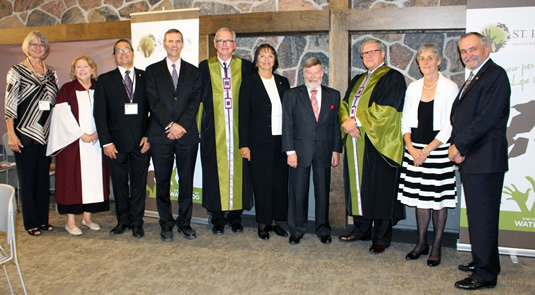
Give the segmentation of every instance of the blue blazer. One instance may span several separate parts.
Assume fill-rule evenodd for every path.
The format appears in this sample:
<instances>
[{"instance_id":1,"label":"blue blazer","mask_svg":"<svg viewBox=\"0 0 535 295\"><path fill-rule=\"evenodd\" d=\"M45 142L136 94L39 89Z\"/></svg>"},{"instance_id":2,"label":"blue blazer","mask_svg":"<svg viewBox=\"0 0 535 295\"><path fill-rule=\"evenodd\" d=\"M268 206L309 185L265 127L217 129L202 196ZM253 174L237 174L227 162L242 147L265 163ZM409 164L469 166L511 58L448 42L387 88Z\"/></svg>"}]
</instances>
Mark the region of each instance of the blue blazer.
<instances>
[{"instance_id":1,"label":"blue blazer","mask_svg":"<svg viewBox=\"0 0 535 295\"><path fill-rule=\"evenodd\" d=\"M451 139L451 143L455 145L462 155L466 157L465 161L459 165L462 173L493 173L504 172L508 170L508 158L506 132L510 108L510 101L511 91L509 81L505 70L489 59L478 72L469 85L467 89L458 95L452 107L451 122L453 127Z\"/></svg>"}]
</instances>

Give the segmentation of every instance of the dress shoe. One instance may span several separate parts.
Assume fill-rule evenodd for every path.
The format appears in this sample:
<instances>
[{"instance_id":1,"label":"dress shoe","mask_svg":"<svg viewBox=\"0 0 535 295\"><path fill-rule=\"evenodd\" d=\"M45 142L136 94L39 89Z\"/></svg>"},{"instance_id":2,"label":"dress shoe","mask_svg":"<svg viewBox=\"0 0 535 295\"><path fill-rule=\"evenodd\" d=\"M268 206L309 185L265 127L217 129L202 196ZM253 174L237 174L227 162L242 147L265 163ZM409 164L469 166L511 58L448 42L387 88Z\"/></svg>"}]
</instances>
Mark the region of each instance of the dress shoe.
<instances>
[{"instance_id":1,"label":"dress shoe","mask_svg":"<svg viewBox=\"0 0 535 295\"><path fill-rule=\"evenodd\" d=\"M263 240L269 240L270 236L269 237L268 226L266 226L262 228L259 225L258 230L258 237Z\"/></svg>"},{"instance_id":2,"label":"dress shoe","mask_svg":"<svg viewBox=\"0 0 535 295\"><path fill-rule=\"evenodd\" d=\"M408 253L405 258L407 260L413 260L418 259L423 253L423 255L427 255L429 252L429 246L428 244L421 250L423 251L417 252L414 250Z\"/></svg>"},{"instance_id":3,"label":"dress shoe","mask_svg":"<svg viewBox=\"0 0 535 295\"><path fill-rule=\"evenodd\" d=\"M322 235L324 236L320 236L320 239L321 243L326 244L331 244L332 240L332 239L330 235Z\"/></svg>"},{"instance_id":4,"label":"dress shoe","mask_svg":"<svg viewBox=\"0 0 535 295\"><path fill-rule=\"evenodd\" d=\"M459 270L466 272L470 272L475 270L475 267L473 262L471 262L467 264L460 264L458 267Z\"/></svg>"},{"instance_id":5,"label":"dress shoe","mask_svg":"<svg viewBox=\"0 0 535 295\"><path fill-rule=\"evenodd\" d=\"M289 239L289 243L292 245L296 245L300 243L300 239L302 238L299 237L294 235L290 235Z\"/></svg>"},{"instance_id":6,"label":"dress shoe","mask_svg":"<svg viewBox=\"0 0 535 295\"><path fill-rule=\"evenodd\" d=\"M379 254L383 252L384 252L385 248L384 246L377 244L374 243L369 249L369 252L373 254Z\"/></svg>"},{"instance_id":7,"label":"dress shoe","mask_svg":"<svg viewBox=\"0 0 535 295\"><path fill-rule=\"evenodd\" d=\"M195 239L197 238L196 233L196 231L192 229L190 225L185 225L187 226L179 226L177 230L179 232L177 233L182 233L182 235L187 239L191 239L189 240Z\"/></svg>"},{"instance_id":8,"label":"dress shoe","mask_svg":"<svg viewBox=\"0 0 535 295\"><path fill-rule=\"evenodd\" d=\"M339 240L343 242L353 242L358 240L356 236L352 234L347 234L349 235L343 235L339 236Z\"/></svg>"},{"instance_id":9,"label":"dress shoe","mask_svg":"<svg viewBox=\"0 0 535 295\"><path fill-rule=\"evenodd\" d=\"M473 290L484 288L494 288L496 285L496 280L488 282L480 282L475 279L471 277L468 277L464 279L459 281L457 281L454 286L460 289Z\"/></svg>"},{"instance_id":10,"label":"dress shoe","mask_svg":"<svg viewBox=\"0 0 535 295\"><path fill-rule=\"evenodd\" d=\"M131 227L132 231L132 236L136 238L142 238L144 235L144 230L142 226L140 225L136 225Z\"/></svg>"},{"instance_id":11,"label":"dress shoe","mask_svg":"<svg viewBox=\"0 0 535 295\"><path fill-rule=\"evenodd\" d=\"M440 265L441 261L440 257L439 259L435 260L429 259L427 261L427 265L431 267L435 267L439 265Z\"/></svg>"},{"instance_id":12,"label":"dress shoe","mask_svg":"<svg viewBox=\"0 0 535 295\"><path fill-rule=\"evenodd\" d=\"M214 225L212 228L213 235L214 234L219 235L224 234L224 225Z\"/></svg>"},{"instance_id":13,"label":"dress shoe","mask_svg":"<svg viewBox=\"0 0 535 295\"><path fill-rule=\"evenodd\" d=\"M75 236L82 235L82 233L81 229L76 226L72 229L70 228L68 224L65 224L65 230L71 235Z\"/></svg>"},{"instance_id":14,"label":"dress shoe","mask_svg":"<svg viewBox=\"0 0 535 295\"><path fill-rule=\"evenodd\" d=\"M98 224L94 222L90 224L86 223L85 219L82 219L82 225L83 225L90 229L90 230L97 231L101 229L99 225Z\"/></svg>"},{"instance_id":15,"label":"dress shoe","mask_svg":"<svg viewBox=\"0 0 535 295\"><path fill-rule=\"evenodd\" d=\"M130 227L124 224L118 224L110 231L110 235L119 235L124 233L124 232Z\"/></svg>"},{"instance_id":16,"label":"dress shoe","mask_svg":"<svg viewBox=\"0 0 535 295\"><path fill-rule=\"evenodd\" d=\"M170 226L163 226L161 229L160 237L162 241L167 242L171 242L173 239L173 234L172 227Z\"/></svg>"},{"instance_id":17,"label":"dress shoe","mask_svg":"<svg viewBox=\"0 0 535 295\"><path fill-rule=\"evenodd\" d=\"M231 227L232 232L237 233L242 233L243 231L243 227L242 225L238 223L239 224L232 224Z\"/></svg>"},{"instance_id":18,"label":"dress shoe","mask_svg":"<svg viewBox=\"0 0 535 295\"><path fill-rule=\"evenodd\" d=\"M276 235L283 237L288 237L288 233L281 227L278 225L272 225L271 227L273 231L274 231Z\"/></svg>"}]
</instances>

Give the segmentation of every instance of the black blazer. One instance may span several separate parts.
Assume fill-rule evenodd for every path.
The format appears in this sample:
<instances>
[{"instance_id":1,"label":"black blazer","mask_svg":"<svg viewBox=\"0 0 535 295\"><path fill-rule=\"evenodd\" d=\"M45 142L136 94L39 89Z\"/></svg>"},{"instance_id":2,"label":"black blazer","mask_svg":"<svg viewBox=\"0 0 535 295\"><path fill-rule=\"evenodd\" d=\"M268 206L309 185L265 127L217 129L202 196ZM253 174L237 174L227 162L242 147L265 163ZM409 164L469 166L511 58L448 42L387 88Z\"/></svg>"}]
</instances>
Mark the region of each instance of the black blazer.
<instances>
[{"instance_id":1,"label":"black blazer","mask_svg":"<svg viewBox=\"0 0 535 295\"><path fill-rule=\"evenodd\" d=\"M153 64L146 68L147 78L147 92L151 113L152 120L149 129L149 141L155 143L172 143L173 141L168 139L164 129L172 121L182 126L188 132L177 142L184 144L193 144L199 142L199 134L196 121L196 118L200 102L200 89L201 83L198 68L181 59L178 84L176 91L174 89L172 78L167 66L165 57L162 61Z\"/></svg>"},{"instance_id":2,"label":"black blazer","mask_svg":"<svg viewBox=\"0 0 535 295\"><path fill-rule=\"evenodd\" d=\"M289 151L296 150L298 161L298 167L306 167L310 166L313 160L318 167L330 167L333 152L342 152L341 135L337 113L339 108L340 100L340 93L336 90L322 85L322 98L319 119L316 123L316 121L307 89L304 84L286 91L284 96L283 117L282 147L283 151Z\"/></svg>"},{"instance_id":3,"label":"black blazer","mask_svg":"<svg viewBox=\"0 0 535 295\"><path fill-rule=\"evenodd\" d=\"M271 123L272 106L271 101L258 72L254 72L243 80L240 88L239 105L239 120L240 148L256 144L267 143L271 141L272 134ZM273 74L281 102L282 104L284 92L290 88L288 79L277 74Z\"/></svg>"},{"instance_id":4,"label":"black blazer","mask_svg":"<svg viewBox=\"0 0 535 295\"><path fill-rule=\"evenodd\" d=\"M508 161L506 131L510 108L510 99L511 91L509 81L505 70L489 59L478 72L460 98L459 95L452 106L451 121L453 127L451 141L466 159L460 166L462 173L494 173L508 171Z\"/></svg>"},{"instance_id":5,"label":"black blazer","mask_svg":"<svg viewBox=\"0 0 535 295\"><path fill-rule=\"evenodd\" d=\"M148 136L148 126L150 119L148 116L149 109L147 96L145 88L145 82L146 75L144 71L134 68L135 86L133 102L138 104L138 115L125 115L125 104L130 102L128 98L120 71L116 69L100 75L97 81L94 97L94 117L101 146L108 144L113 143L119 152L129 152L140 149L139 144L143 136Z\"/></svg>"}]
</instances>

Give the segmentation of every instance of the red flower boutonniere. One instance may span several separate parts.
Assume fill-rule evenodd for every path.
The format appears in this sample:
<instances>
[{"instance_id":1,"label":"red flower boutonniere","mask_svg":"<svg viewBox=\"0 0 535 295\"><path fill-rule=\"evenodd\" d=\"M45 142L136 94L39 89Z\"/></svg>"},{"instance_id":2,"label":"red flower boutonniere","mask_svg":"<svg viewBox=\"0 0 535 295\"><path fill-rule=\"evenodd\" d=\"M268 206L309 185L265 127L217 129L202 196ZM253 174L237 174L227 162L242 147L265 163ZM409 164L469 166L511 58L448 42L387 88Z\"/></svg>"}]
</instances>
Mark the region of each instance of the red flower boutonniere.
<instances>
[{"instance_id":1,"label":"red flower boutonniere","mask_svg":"<svg viewBox=\"0 0 535 295\"><path fill-rule=\"evenodd\" d=\"M333 104L332 106L331 104L330 109L333 110L334 108Z\"/></svg>"}]
</instances>

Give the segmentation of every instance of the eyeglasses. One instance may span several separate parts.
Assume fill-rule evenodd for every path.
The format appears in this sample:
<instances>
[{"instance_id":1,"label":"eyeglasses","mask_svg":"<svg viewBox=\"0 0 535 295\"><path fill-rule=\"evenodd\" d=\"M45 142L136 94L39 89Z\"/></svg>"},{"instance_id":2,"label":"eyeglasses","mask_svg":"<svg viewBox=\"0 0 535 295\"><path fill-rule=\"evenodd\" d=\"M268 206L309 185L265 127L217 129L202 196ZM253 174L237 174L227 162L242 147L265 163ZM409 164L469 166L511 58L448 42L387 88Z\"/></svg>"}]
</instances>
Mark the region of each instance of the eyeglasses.
<instances>
[{"instance_id":1,"label":"eyeglasses","mask_svg":"<svg viewBox=\"0 0 535 295\"><path fill-rule=\"evenodd\" d=\"M34 43L30 43L28 44L32 47L36 47L45 48L45 45L43 44Z\"/></svg>"},{"instance_id":2,"label":"eyeglasses","mask_svg":"<svg viewBox=\"0 0 535 295\"><path fill-rule=\"evenodd\" d=\"M215 42L218 44L222 44L226 43L230 44L236 42L233 40L216 40Z\"/></svg>"},{"instance_id":3,"label":"eyeglasses","mask_svg":"<svg viewBox=\"0 0 535 295\"><path fill-rule=\"evenodd\" d=\"M128 53L132 51L130 48L123 48L115 50L115 54L117 54Z\"/></svg>"},{"instance_id":4,"label":"eyeglasses","mask_svg":"<svg viewBox=\"0 0 535 295\"><path fill-rule=\"evenodd\" d=\"M361 57L376 55L374 54L380 51L379 49L374 49L376 50L371 50L366 52L362 52L361 55Z\"/></svg>"}]
</instances>

